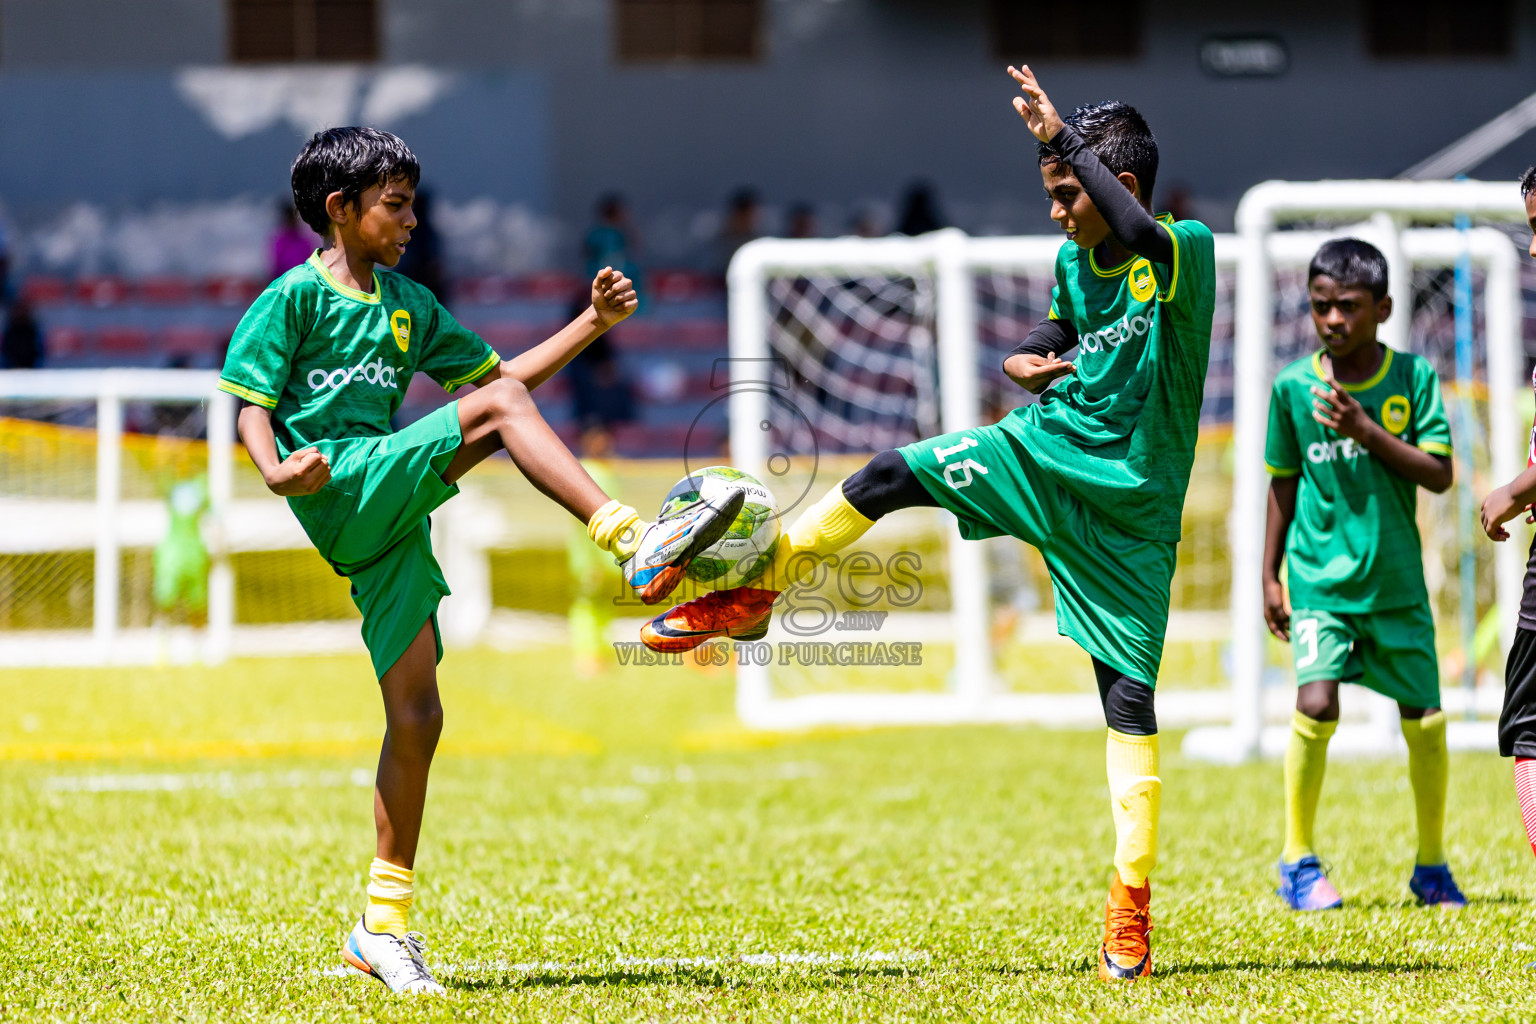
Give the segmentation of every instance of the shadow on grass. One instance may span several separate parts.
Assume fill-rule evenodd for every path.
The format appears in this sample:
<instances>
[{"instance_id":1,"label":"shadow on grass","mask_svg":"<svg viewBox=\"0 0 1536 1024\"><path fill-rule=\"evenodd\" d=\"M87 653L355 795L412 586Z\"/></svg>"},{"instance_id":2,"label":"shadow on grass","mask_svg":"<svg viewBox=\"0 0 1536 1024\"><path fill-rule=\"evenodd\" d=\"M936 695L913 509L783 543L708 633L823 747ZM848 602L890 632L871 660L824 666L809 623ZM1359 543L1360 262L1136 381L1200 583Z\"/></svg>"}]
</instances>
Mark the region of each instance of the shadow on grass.
<instances>
[{"instance_id":1,"label":"shadow on grass","mask_svg":"<svg viewBox=\"0 0 1536 1024\"><path fill-rule=\"evenodd\" d=\"M1454 912L1454 908L1450 910L1443 910L1418 904L1412 897L1395 898L1383 897L1372 898L1347 898L1343 909L1372 910L1378 909L1393 910L1419 910L1432 913ZM1503 892L1494 894L1468 897L1468 906L1485 905L1517 905L1529 903L1529 898L1515 893Z\"/></svg>"},{"instance_id":2,"label":"shadow on grass","mask_svg":"<svg viewBox=\"0 0 1536 1024\"><path fill-rule=\"evenodd\" d=\"M717 967L695 967L618 968L614 970L566 973L541 973L480 979L442 979L446 987L467 991L594 986L598 987L682 985L703 988L771 987L771 980L744 979L734 971L729 981L726 972ZM911 977L921 972L913 967L889 966L845 966L836 967L809 966L807 972L792 975L797 988L832 987L848 980ZM730 965L740 969L752 970L751 965Z\"/></svg>"},{"instance_id":3,"label":"shadow on grass","mask_svg":"<svg viewBox=\"0 0 1536 1024\"><path fill-rule=\"evenodd\" d=\"M1455 969L1435 962L1390 960L1372 961L1355 961L1336 959L1323 960L1263 961L1245 961L1198 963L1179 963L1155 967L1155 975L1206 975L1239 971L1286 973L1300 971L1346 974L1394 974L1450 971Z\"/></svg>"},{"instance_id":4,"label":"shadow on grass","mask_svg":"<svg viewBox=\"0 0 1536 1024\"><path fill-rule=\"evenodd\" d=\"M1456 969L1439 963L1423 961L1354 961L1331 959L1311 961L1258 961L1246 960L1226 962L1155 964L1153 978L1182 975L1211 975L1232 972L1286 973L1300 971L1345 974L1391 974L1450 971ZM1049 965L1013 966L995 966L988 969L994 973L1019 977L1044 974L1089 974L1097 972L1095 961L1081 958L1067 969Z\"/></svg>"}]
</instances>

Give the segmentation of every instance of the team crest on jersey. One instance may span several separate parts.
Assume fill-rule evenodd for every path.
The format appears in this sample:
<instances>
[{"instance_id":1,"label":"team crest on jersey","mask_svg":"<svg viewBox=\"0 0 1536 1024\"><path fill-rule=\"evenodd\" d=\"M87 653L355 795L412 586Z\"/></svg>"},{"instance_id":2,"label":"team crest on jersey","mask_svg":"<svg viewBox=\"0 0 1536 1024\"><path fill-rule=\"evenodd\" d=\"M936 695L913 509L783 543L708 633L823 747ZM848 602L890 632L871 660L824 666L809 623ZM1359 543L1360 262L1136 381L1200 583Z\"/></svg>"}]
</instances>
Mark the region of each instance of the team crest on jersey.
<instances>
[{"instance_id":1,"label":"team crest on jersey","mask_svg":"<svg viewBox=\"0 0 1536 1024\"><path fill-rule=\"evenodd\" d=\"M1137 301L1144 302L1150 299L1156 291L1156 285L1150 262L1145 258L1139 258L1131 265L1128 275L1128 281L1131 294Z\"/></svg>"},{"instance_id":2,"label":"team crest on jersey","mask_svg":"<svg viewBox=\"0 0 1536 1024\"><path fill-rule=\"evenodd\" d=\"M1411 408L1408 399L1402 395L1393 395L1386 399L1381 410L1381 417L1383 425L1388 431L1395 435L1400 435L1408 426Z\"/></svg>"},{"instance_id":3,"label":"team crest on jersey","mask_svg":"<svg viewBox=\"0 0 1536 1024\"><path fill-rule=\"evenodd\" d=\"M411 329L411 317L408 311L402 309L398 309L391 314L389 321L392 334L399 349L403 352L408 351Z\"/></svg>"}]
</instances>

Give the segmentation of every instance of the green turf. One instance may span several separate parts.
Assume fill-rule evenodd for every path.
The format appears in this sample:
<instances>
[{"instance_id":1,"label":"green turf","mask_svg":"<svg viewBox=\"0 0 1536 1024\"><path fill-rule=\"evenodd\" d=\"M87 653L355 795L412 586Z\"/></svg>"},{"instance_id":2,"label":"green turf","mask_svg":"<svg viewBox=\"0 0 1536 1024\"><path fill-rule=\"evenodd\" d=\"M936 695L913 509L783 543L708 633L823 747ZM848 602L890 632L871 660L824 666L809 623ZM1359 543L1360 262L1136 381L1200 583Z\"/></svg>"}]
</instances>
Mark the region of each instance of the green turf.
<instances>
[{"instance_id":1,"label":"green turf","mask_svg":"<svg viewBox=\"0 0 1536 1024\"><path fill-rule=\"evenodd\" d=\"M368 776L380 713L365 657L237 663L218 670L0 673L0 1020L657 1020L820 1021L889 1020L1529 1020L1536 1009L1536 867L1522 839L1507 764L1487 755L1453 758L1450 854L1473 905L1459 913L1428 912L1408 905L1411 803L1400 764L1343 762L1330 767L1319 832L1348 908L1321 916L1291 916L1271 893L1279 837L1277 765L1213 768L1183 761L1168 735L1161 865L1155 877L1156 977L1128 988L1101 986L1091 970L1112 841L1099 734L997 728L755 737L733 724L730 675L687 668L636 669L574 679L560 650L451 653L442 673L448 726L429 801L416 915L450 995L441 1001L397 1001L372 980L324 975L356 913L372 844Z\"/></svg>"}]
</instances>

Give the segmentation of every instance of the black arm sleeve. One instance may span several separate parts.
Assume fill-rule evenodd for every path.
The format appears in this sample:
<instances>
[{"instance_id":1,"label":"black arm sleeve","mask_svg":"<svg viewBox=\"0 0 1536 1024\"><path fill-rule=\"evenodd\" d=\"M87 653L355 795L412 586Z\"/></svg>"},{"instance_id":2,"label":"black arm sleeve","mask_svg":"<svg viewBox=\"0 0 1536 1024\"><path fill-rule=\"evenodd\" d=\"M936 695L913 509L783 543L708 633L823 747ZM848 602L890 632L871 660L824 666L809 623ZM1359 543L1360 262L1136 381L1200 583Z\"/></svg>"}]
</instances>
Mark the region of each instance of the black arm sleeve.
<instances>
[{"instance_id":1,"label":"black arm sleeve","mask_svg":"<svg viewBox=\"0 0 1536 1024\"><path fill-rule=\"evenodd\" d=\"M1059 358L1078 345L1078 335L1075 327L1070 321L1047 318L1039 323L1018 346L1005 356L1004 363L1015 354L1028 354L1044 356L1054 352Z\"/></svg>"},{"instance_id":2,"label":"black arm sleeve","mask_svg":"<svg viewBox=\"0 0 1536 1024\"><path fill-rule=\"evenodd\" d=\"M1173 260L1173 242L1166 229L1153 218L1105 165L1069 124L1052 138L1050 145L1071 166L1076 177L1118 240L1131 252L1161 264L1171 264Z\"/></svg>"}]
</instances>

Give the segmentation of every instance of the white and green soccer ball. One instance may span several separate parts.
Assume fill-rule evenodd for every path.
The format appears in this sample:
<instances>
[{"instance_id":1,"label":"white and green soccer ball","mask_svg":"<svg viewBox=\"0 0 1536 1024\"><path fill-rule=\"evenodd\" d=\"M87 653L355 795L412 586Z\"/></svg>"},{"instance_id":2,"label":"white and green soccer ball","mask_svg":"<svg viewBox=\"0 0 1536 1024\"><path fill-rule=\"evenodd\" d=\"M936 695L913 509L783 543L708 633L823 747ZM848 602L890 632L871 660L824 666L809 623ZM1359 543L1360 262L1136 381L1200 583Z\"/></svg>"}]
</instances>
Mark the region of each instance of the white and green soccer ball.
<instances>
[{"instance_id":1,"label":"white and green soccer ball","mask_svg":"<svg viewBox=\"0 0 1536 1024\"><path fill-rule=\"evenodd\" d=\"M752 475L728 466L711 466L696 470L673 486L662 503L660 515L664 518L697 501L710 499L729 487L744 487L747 493L742 509L721 539L694 558L686 571L687 577L713 589L728 589L743 586L758 578L772 562L780 531L780 516L772 493Z\"/></svg>"}]
</instances>

